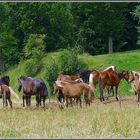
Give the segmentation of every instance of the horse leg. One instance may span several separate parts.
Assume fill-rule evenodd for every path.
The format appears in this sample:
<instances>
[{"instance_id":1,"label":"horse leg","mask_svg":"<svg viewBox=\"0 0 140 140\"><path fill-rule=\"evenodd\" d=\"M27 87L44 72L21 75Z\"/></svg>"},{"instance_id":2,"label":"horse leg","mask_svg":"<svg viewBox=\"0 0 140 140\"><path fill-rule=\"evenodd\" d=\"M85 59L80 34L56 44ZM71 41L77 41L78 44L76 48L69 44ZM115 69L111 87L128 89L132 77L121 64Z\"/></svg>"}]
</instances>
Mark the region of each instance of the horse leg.
<instances>
[{"instance_id":1,"label":"horse leg","mask_svg":"<svg viewBox=\"0 0 140 140\"><path fill-rule=\"evenodd\" d=\"M43 99L43 106L45 109L45 104L46 96L44 96Z\"/></svg>"},{"instance_id":2,"label":"horse leg","mask_svg":"<svg viewBox=\"0 0 140 140\"><path fill-rule=\"evenodd\" d=\"M68 98L66 96L66 107L68 107Z\"/></svg>"},{"instance_id":3,"label":"horse leg","mask_svg":"<svg viewBox=\"0 0 140 140\"><path fill-rule=\"evenodd\" d=\"M39 100L39 104L41 107L41 101L42 97L40 95Z\"/></svg>"},{"instance_id":4,"label":"horse leg","mask_svg":"<svg viewBox=\"0 0 140 140\"><path fill-rule=\"evenodd\" d=\"M36 95L36 106L38 109L39 105L39 95Z\"/></svg>"},{"instance_id":5,"label":"horse leg","mask_svg":"<svg viewBox=\"0 0 140 140\"><path fill-rule=\"evenodd\" d=\"M68 98L70 99L71 108L73 106L72 103L72 98Z\"/></svg>"},{"instance_id":6,"label":"horse leg","mask_svg":"<svg viewBox=\"0 0 140 140\"><path fill-rule=\"evenodd\" d=\"M81 109L82 107L82 102L80 97L79 100Z\"/></svg>"},{"instance_id":7,"label":"horse leg","mask_svg":"<svg viewBox=\"0 0 140 140\"><path fill-rule=\"evenodd\" d=\"M104 101L103 94L103 90L101 78L99 78L98 81L100 94L100 100L101 102Z\"/></svg>"},{"instance_id":8,"label":"horse leg","mask_svg":"<svg viewBox=\"0 0 140 140\"><path fill-rule=\"evenodd\" d=\"M118 101L119 100L117 96L118 88L118 86L116 86L116 100Z\"/></svg>"},{"instance_id":9,"label":"horse leg","mask_svg":"<svg viewBox=\"0 0 140 140\"><path fill-rule=\"evenodd\" d=\"M29 96L29 106L31 106L31 96Z\"/></svg>"},{"instance_id":10,"label":"horse leg","mask_svg":"<svg viewBox=\"0 0 140 140\"><path fill-rule=\"evenodd\" d=\"M3 106L6 106L6 94L4 90L3 97Z\"/></svg>"},{"instance_id":11,"label":"horse leg","mask_svg":"<svg viewBox=\"0 0 140 140\"><path fill-rule=\"evenodd\" d=\"M25 107L25 95L22 96L23 102L23 107Z\"/></svg>"},{"instance_id":12,"label":"horse leg","mask_svg":"<svg viewBox=\"0 0 140 140\"><path fill-rule=\"evenodd\" d=\"M28 96L27 95L25 96L26 102L26 106L28 107L29 106L28 103Z\"/></svg>"}]
</instances>

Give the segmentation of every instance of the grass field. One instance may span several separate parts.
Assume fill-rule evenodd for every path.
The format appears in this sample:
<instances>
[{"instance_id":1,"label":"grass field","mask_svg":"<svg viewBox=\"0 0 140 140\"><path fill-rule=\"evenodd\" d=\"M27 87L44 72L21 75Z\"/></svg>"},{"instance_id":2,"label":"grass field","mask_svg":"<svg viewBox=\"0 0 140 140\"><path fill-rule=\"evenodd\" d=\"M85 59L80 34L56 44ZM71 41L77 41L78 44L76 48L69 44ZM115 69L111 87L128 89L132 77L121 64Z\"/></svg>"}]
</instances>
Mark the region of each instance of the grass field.
<instances>
[{"instance_id":1,"label":"grass field","mask_svg":"<svg viewBox=\"0 0 140 140\"><path fill-rule=\"evenodd\" d=\"M13 109L8 108L3 108L2 103L2 99L0 106L0 127L1 129L0 134L0 138L140 138L140 122L139 124L140 117L140 108L133 93L131 91L131 86L124 81L121 81L119 91L121 99L121 107L119 102L117 102L114 97L109 98L109 101L101 103L97 96L91 106L86 108L84 104L82 108L78 107L80 106L69 107L62 110L59 108L55 100L56 99L51 99L50 105L48 105L48 100L47 103L48 106L46 110L40 109L35 109L35 100L32 100L33 103L31 109L24 108L21 106L22 100L19 101L13 98L12 97L13 105ZM118 71L126 70L130 71L134 70L136 71L140 71L140 49L139 50L121 53L116 53L108 55L91 56L87 54L80 55L79 58L86 62L90 69L97 69L95 70L103 69L111 65L115 65ZM7 72L11 79L10 83L13 88L19 95L21 97L22 94L17 92L18 84L18 77L25 74L24 70L25 62L20 62L20 64ZM44 67L50 59L55 58L59 56L61 52L56 52L47 54L43 59ZM45 78L45 68L35 77L41 77ZM98 91L96 91L96 95L98 95Z\"/></svg>"},{"instance_id":2,"label":"grass field","mask_svg":"<svg viewBox=\"0 0 140 140\"><path fill-rule=\"evenodd\" d=\"M59 109L55 101L51 101L50 105L47 104L48 109L44 110L35 108L35 104L33 103L31 109L26 109L21 107L21 101L19 102L13 99L14 105L14 109L7 108L3 109L1 105L0 112L0 127L1 129L0 134L0 138L139 138L140 136L140 123L139 125L140 108L138 108L138 104L136 101L136 97L128 96L121 96L121 108L119 102L116 101L114 97L110 98L108 102L100 103L99 99L94 100L90 107L85 108L85 105L81 108L78 106L69 107L62 110Z\"/></svg>"}]
</instances>

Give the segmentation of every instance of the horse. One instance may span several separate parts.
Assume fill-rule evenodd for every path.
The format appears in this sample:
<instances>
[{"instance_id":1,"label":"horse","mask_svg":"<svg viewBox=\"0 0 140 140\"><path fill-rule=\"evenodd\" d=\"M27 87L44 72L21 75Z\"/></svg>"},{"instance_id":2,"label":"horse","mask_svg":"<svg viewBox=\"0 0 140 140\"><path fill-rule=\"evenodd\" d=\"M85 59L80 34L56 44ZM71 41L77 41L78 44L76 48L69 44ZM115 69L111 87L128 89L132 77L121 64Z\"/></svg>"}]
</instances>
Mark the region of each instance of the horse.
<instances>
[{"instance_id":1,"label":"horse","mask_svg":"<svg viewBox=\"0 0 140 140\"><path fill-rule=\"evenodd\" d=\"M8 106L7 99L11 108L12 108L11 94L10 90L8 86L4 84L1 84L0 87L0 93L2 94L3 102L3 106L6 106L4 105Z\"/></svg>"},{"instance_id":2,"label":"horse","mask_svg":"<svg viewBox=\"0 0 140 140\"><path fill-rule=\"evenodd\" d=\"M84 82L88 81L86 80L89 79L90 73L94 70L78 70L76 74L76 75L84 80Z\"/></svg>"},{"instance_id":3,"label":"horse","mask_svg":"<svg viewBox=\"0 0 140 140\"><path fill-rule=\"evenodd\" d=\"M25 106L24 99L25 96L30 96L30 97L34 95L36 96L36 106L39 107L41 100L42 98L43 100L43 106L45 109L45 101L48 96L49 96L47 88L44 81L40 78L33 79L29 77L24 76L20 76L19 80L18 78L19 86L18 91L20 92L22 88L23 92L23 107ZM30 105L29 100L26 100L27 106L30 106L31 104Z\"/></svg>"},{"instance_id":4,"label":"horse","mask_svg":"<svg viewBox=\"0 0 140 140\"><path fill-rule=\"evenodd\" d=\"M111 66L105 69L106 70L100 71L95 70L90 74L89 79L89 84L94 92L95 89L98 82L99 86L100 94L100 100L101 102L105 100L103 96L103 93L105 89L107 84L111 78L114 79L116 78L113 76L117 76L113 74L115 73L116 75L116 68L115 66Z\"/></svg>"},{"instance_id":5,"label":"horse","mask_svg":"<svg viewBox=\"0 0 140 140\"><path fill-rule=\"evenodd\" d=\"M140 73L138 72L132 71L129 76L129 83L132 83L134 86L134 90L135 94L138 94L138 101L140 104Z\"/></svg>"},{"instance_id":6,"label":"horse","mask_svg":"<svg viewBox=\"0 0 140 140\"><path fill-rule=\"evenodd\" d=\"M117 102L118 100L118 96L117 98L119 84L122 79L125 79L127 83L129 79L129 75L128 71L123 71L118 73L116 73L118 74L114 73L115 77L114 75L115 79L114 79L111 77L107 83L108 89L108 95L110 91L111 93L111 89L113 93L113 97L114 96L114 92L113 87L115 87L116 97ZM110 86L110 90L109 89ZM108 97L107 98L108 100Z\"/></svg>"},{"instance_id":7,"label":"horse","mask_svg":"<svg viewBox=\"0 0 140 140\"><path fill-rule=\"evenodd\" d=\"M90 101L88 97L88 95L90 88L86 83L80 83L82 82L76 83L72 83L61 81L55 81L55 83L58 87L59 88L60 88L64 97L65 102L66 100L66 105L68 108L68 100L69 98L72 106L72 98L76 98L79 99L80 103L80 107L82 107L81 100L81 96L84 90L84 97L86 104L87 107L87 104L90 105Z\"/></svg>"},{"instance_id":8,"label":"horse","mask_svg":"<svg viewBox=\"0 0 140 140\"><path fill-rule=\"evenodd\" d=\"M83 81L79 76L73 75L65 75L61 73L60 73L57 78L57 81L62 80L60 81L71 82L83 82ZM62 98L64 102L64 100L61 93L62 92L60 88L59 90L57 90L56 98L57 96L58 100L62 100ZM54 85L54 92L56 89L55 90L56 86L57 85ZM59 94L59 92L60 92L60 93Z\"/></svg>"},{"instance_id":9,"label":"horse","mask_svg":"<svg viewBox=\"0 0 140 140\"><path fill-rule=\"evenodd\" d=\"M19 98L17 94L16 94L12 88L11 86L10 88L10 77L7 75L6 75L0 78L0 85L2 85L3 84L8 86L11 94L11 95L15 96L19 101ZM7 105L7 100L6 103Z\"/></svg>"}]
</instances>

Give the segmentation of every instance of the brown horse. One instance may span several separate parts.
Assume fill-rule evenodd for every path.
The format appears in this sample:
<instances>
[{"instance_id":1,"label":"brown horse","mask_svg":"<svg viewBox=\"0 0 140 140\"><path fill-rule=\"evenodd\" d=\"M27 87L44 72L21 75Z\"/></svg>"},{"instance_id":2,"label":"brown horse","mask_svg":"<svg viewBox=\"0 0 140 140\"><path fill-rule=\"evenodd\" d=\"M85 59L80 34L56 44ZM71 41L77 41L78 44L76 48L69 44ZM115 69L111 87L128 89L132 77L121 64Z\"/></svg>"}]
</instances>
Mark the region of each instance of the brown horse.
<instances>
[{"instance_id":1,"label":"brown horse","mask_svg":"<svg viewBox=\"0 0 140 140\"><path fill-rule=\"evenodd\" d=\"M91 73L89 79L89 83L93 90L94 91L96 87L97 83L99 83L100 96L100 100L103 101L104 101L103 93L105 89L108 84L108 83L110 80L111 79L115 79L115 76L117 76L113 74L116 74L116 70L115 66L111 66L102 71L96 71L96 70Z\"/></svg>"},{"instance_id":2,"label":"brown horse","mask_svg":"<svg viewBox=\"0 0 140 140\"><path fill-rule=\"evenodd\" d=\"M18 79L19 83L19 86L18 91L20 92L22 88L23 92L23 106L25 106L24 101L24 97L27 96L31 97L31 96L35 95L36 97L36 106L39 107L41 100L42 98L43 100L43 106L45 109L45 101L48 96L49 98L49 94L46 86L44 80L39 78L33 79L29 77L23 76L22 76ZM28 102L27 105L30 106L29 100L25 102Z\"/></svg>"},{"instance_id":3,"label":"brown horse","mask_svg":"<svg viewBox=\"0 0 140 140\"><path fill-rule=\"evenodd\" d=\"M75 98L79 99L80 103L80 107L82 106L81 103L81 96L84 90L84 98L86 103L86 107L88 103L90 106L90 101L88 97L88 95L90 88L86 83L81 83L83 82L77 83L72 83L61 81L55 81L55 84L59 87L57 88L61 89L64 99L66 102L66 106L68 106L68 100L69 98L72 106L72 100L70 99Z\"/></svg>"},{"instance_id":4,"label":"brown horse","mask_svg":"<svg viewBox=\"0 0 140 140\"><path fill-rule=\"evenodd\" d=\"M138 72L132 71L129 77L129 83L132 83L134 86L134 90L137 95L138 93L138 101L140 104L140 73Z\"/></svg>"},{"instance_id":5,"label":"brown horse","mask_svg":"<svg viewBox=\"0 0 140 140\"><path fill-rule=\"evenodd\" d=\"M3 99L3 103L4 107L6 105L7 107L8 103L7 105L7 99L9 103L11 108L12 108L11 94L10 90L8 86L4 84L1 84L0 87L0 92L2 95Z\"/></svg>"},{"instance_id":6,"label":"brown horse","mask_svg":"<svg viewBox=\"0 0 140 140\"><path fill-rule=\"evenodd\" d=\"M114 88L115 86L116 98L117 102L118 100L118 96L117 98L119 84L122 79L125 79L128 83L129 78L129 74L128 71L123 71L119 73L113 73L113 74L115 78L115 80L113 77L109 78L109 81L107 83L108 93L109 95L109 91L110 93L112 89L113 92L113 96L114 94L113 86ZM110 91L109 89L110 87Z\"/></svg>"},{"instance_id":7,"label":"brown horse","mask_svg":"<svg viewBox=\"0 0 140 140\"><path fill-rule=\"evenodd\" d=\"M62 80L60 81L71 82L69 83L76 82L76 83L79 82L83 82L83 81L79 76L71 75L65 75L61 73L60 73L57 78L57 81ZM58 90L56 85L54 83L54 93L56 89L57 92L55 93L57 93L56 96L60 102L60 99L62 102L62 98L64 102L64 98L63 98L61 89ZM75 101L78 102L78 99ZM74 101L76 99L75 97ZM60 93L59 94L59 92L60 92Z\"/></svg>"}]
</instances>

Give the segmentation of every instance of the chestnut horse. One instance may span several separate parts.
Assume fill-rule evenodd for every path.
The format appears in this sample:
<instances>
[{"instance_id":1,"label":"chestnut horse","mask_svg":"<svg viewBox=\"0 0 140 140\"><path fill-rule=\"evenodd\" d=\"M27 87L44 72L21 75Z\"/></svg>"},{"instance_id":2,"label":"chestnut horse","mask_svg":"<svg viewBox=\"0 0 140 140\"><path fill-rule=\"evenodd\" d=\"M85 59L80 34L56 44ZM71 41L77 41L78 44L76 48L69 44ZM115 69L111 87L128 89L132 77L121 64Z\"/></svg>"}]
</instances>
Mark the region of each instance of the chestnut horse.
<instances>
[{"instance_id":1,"label":"chestnut horse","mask_svg":"<svg viewBox=\"0 0 140 140\"><path fill-rule=\"evenodd\" d=\"M84 98L86 103L86 107L88 103L90 106L90 101L88 97L89 92L90 88L86 83L78 82L80 83L72 83L61 81L55 81L55 84L59 87L57 88L61 89L64 99L66 102L66 106L68 106L68 99L70 99L71 103L72 106L72 102L71 98L75 98L79 99L80 103L80 107L82 107L81 100L81 96L84 90Z\"/></svg>"},{"instance_id":2,"label":"chestnut horse","mask_svg":"<svg viewBox=\"0 0 140 140\"><path fill-rule=\"evenodd\" d=\"M132 83L134 86L134 90L137 95L138 93L138 101L140 104L140 73L138 72L132 71L130 74L129 79L129 83Z\"/></svg>"},{"instance_id":3,"label":"chestnut horse","mask_svg":"<svg viewBox=\"0 0 140 140\"><path fill-rule=\"evenodd\" d=\"M3 102L3 106L7 105L6 106L8 105L7 101L7 99L11 108L12 108L11 94L10 90L8 86L4 84L1 84L0 87L0 93L2 94Z\"/></svg>"},{"instance_id":4,"label":"chestnut horse","mask_svg":"<svg viewBox=\"0 0 140 140\"><path fill-rule=\"evenodd\" d=\"M98 71L94 70L90 75L89 79L89 83L92 88L93 92L95 90L97 83L99 84L100 96L100 101L104 101L103 93L107 85L109 85L110 79L115 80L116 74L116 68L115 66L111 66L102 71Z\"/></svg>"}]
</instances>

